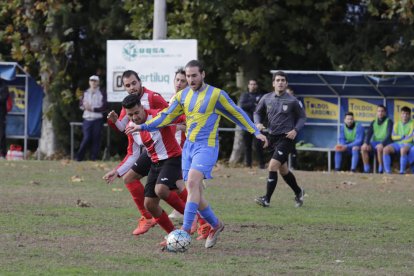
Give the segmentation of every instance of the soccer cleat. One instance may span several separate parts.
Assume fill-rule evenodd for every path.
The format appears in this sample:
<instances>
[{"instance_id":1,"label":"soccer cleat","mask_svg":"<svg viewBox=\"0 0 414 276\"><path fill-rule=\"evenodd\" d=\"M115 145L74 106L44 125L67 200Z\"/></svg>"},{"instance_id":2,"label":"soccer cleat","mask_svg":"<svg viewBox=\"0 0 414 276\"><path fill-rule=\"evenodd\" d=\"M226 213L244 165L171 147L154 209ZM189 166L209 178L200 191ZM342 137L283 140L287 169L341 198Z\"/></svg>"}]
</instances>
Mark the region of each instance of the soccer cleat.
<instances>
[{"instance_id":1,"label":"soccer cleat","mask_svg":"<svg viewBox=\"0 0 414 276\"><path fill-rule=\"evenodd\" d=\"M197 220L195 217L190 230L190 235L194 234L197 230L198 225L197 224Z\"/></svg>"},{"instance_id":2,"label":"soccer cleat","mask_svg":"<svg viewBox=\"0 0 414 276\"><path fill-rule=\"evenodd\" d=\"M174 209L170 214L168 217L171 219L181 219L181 220L183 219L183 215L176 210Z\"/></svg>"},{"instance_id":3,"label":"soccer cleat","mask_svg":"<svg viewBox=\"0 0 414 276\"><path fill-rule=\"evenodd\" d=\"M141 217L138 223L138 225L136 229L134 230L132 234L135 235L140 235L145 233L152 227L157 223L154 218L148 219L144 218L146 217Z\"/></svg>"},{"instance_id":4,"label":"soccer cleat","mask_svg":"<svg viewBox=\"0 0 414 276\"><path fill-rule=\"evenodd\" d=\"M197 236L196 240L200 240L207 239L208 236L211 229L211 226L207 223L203 223L205 224L200 225L197 231L198 235L198 238Z\"/></svg>"},{"instance_id":5,"label":"soccer cleat","mask_svg":"<svg viewBox=\"0 0 414 276\"><path fill-rule=\"evenodd\" d=\"M270 205L269 201L266 198L266 196L261 196L263 197L259 197L255 199L255 202L259 205L263 207L269 207Z\"/></svg>"},{"instance_id":6,"label":"soccer cleat","mask_svg":"<svg viewBox=\"0 0 414 276\"><path fill-rule=\"evenodd\" d=\"M219 235L224 229L224 225L220 220L218 224L215 228L212 228L209 232L209 234L206 240L205 247L205 248L209 248L213 247L216 243Z\"/></svg>"},{"instance_id":7,"label":"soccer cleat","mask_svg":"<svg viewBox=\"0 0 414 276\"><path fill-rule=\"evenodd\" d=\"M296 195L295 199L296 205L295 203L295 207L301 207L303 204L305 192L304 188L303 190L302 188L300 193Z\"/></svg>"}]
</instances>

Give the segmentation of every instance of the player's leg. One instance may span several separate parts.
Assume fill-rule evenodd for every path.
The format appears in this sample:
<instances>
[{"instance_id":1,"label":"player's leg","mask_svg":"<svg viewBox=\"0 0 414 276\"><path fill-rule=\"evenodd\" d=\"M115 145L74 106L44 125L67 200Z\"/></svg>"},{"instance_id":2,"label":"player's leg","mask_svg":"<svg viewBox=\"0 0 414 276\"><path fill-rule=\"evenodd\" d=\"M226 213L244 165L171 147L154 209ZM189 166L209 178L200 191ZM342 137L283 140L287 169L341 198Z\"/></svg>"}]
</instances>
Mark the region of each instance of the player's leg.
<instances>
[{"instance_id":1,"label":"player's leg","mask_svg":"<svg viewBox=\"0 0 414 276\"><path fill-rule=\"evenodd\" d=\"M123 176L124 183L126 187L130 193L134 201L142 216L138 221L138 224L136 228L133 232L134 235L138 235L142 234L146 232L157 223L155 221L152 217L151 213L145 208L144 203L144 187L140 180L144 177L148 175L151 165L151 160L145 152L141 154L130 170Z\"/></svg>"},{"instance_id":2,"label":"player's leg","mask_svg":"<svg viewBox=\"0 0 414 276\"><path fill-rule=\"evenodd\" d=\"M375 150L378 163L378 173L383 173L384 168L383 163L383 155L384 145L381 143L374 143L376 144L372 144L372 146Z\"/></svg>"},{"instance_id":3,"label":"player's leg","mask_svg":"<svg viewBox=\"0 0 414 276\"><path fill-rule=\"evenodd\" d=\"M270 144L273 149L274 149L272 157L269 163L268 170L268 177L266 181L266 195L256 198L255 201L257 204L263 207L269 207L271 198L276 188L278 179L278 175L277 171L281 168L282 163L286 162L290 151L285 148L282 144L282 136L275 136L269 135L271 141Z\"/></svg>"},{"instance_id":4,"label":"player's leg","mask_svg":"<svg viewBox=\"0 0 414 276\"><path fill-rule=\"evenodd\" d=\"M413 145L410 149L408 156L409 156L408 159L412 174L413 172L414 174L414 147Z\"/></svg>"},{"instance_id":5,"label":"player's leg","mask_svg":"<svg viewBox=\"0 0 414 276\"><path fill-rule=\"evenodd\" d=\"M287 164L286 162L280 167L279 171L284 180L289 186L293 191L295 195L295 206L300 208L303 204L305 192L297 183L296 179L294 175L289 169Z\"/></svg>"},{"instance_id":6,"label":"player's leg","mask_svg":"<svg viewBox=\"0 0 414 276\"><path fill-rule=\"evenodd\" d=\"M356 170L358 163L359 159L360 147L358 146L354 146L353 148L352 146L351 161L351 172L356 172Z\"/></svg>"},{"instance_id":7,"label":"player's leg","mask_svg":"<svg viewBox=\"0 0 414 276\"><path fill-rule=\"evenodd\" d=\"M369 173L371 170L370 164L369 155L372 149L372 147L370 144L366 144L364 143L361 147L361 153L363 164L364 169L364 173Z\"/></svg>"},{"instance_id":8,"label":"player's leg","mask_svg":"<svg viewBox=\"0 0 414 276\"><path fill-rule=\"evenodd\" d=\"M407 166L408 160L408 154L410 150L411 146L408 144L402 144L401 148L400 149L400 174L404 174Z\"/></svg>"},{"instance_id":9,"label":"player's leg","mask_svg":"<svg viewBox=\"0 0 414 276\"><path fill-rule=\"evenodd\" d=\"M387 174L390 174L391 172L391 154L394 154L397 146L398 150L399 148L399 147L397 143L393 143L391 144L386 146L383 151L383 159L384 169Z\"/></svg>"}]
</instances>

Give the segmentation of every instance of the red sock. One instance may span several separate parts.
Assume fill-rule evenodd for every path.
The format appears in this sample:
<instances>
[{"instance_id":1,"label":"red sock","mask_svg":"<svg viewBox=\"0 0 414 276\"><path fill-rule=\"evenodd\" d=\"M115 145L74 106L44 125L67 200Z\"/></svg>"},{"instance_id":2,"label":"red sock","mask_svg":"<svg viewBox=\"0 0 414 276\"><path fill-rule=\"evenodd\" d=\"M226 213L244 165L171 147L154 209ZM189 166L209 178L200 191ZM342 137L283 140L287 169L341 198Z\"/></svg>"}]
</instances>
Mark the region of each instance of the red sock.
<instances>
[{"instance_id":1,"label":"red sock","mask_svg":"<svg viewBox=\"0 0 414 276\"><path fill-rule=\"evenodd\" d=\"M178 195L185 204L187 202L187 198L188 194L187 189L184 187L183 191L180 193Z\"/></svg>"},{"instance_id":2,"label":"red sock","mask_svg":"<svg viewBox=\"0 0 414 276\"><path fill-rule=\"evenodd\" d=\"M126 187L129 191L134 201L140 212L145 218L150 219L152 218L152 215L145 209L144 204L144 188L142 184L139 180L133 180L135 181L129 183L125 185Z\"/></svg>"},{"instance_id":3,"label":"red sock","mask_svg":"<svg viewBox=\"0 0 414 276\"><path fill-rule=\"evenodd\" d=\"M172 222L169 218L165 211L163 210L160 217L156 218L155 217L155 221L167 232L167 234L174 230L175 228Z\"/></svg>"},{"instance_id":4,"label":"red sock","mask_svg":"<svg viewBox=\"0 0 414 276\"><path fill-rule=\"evenodd\" d=\"M179 213L184 214L185 204L177 194L176 192L172 191L169 194L168 198L164 200L169 204L169 205L179 212Z\"/></svg>"}]
</instances>

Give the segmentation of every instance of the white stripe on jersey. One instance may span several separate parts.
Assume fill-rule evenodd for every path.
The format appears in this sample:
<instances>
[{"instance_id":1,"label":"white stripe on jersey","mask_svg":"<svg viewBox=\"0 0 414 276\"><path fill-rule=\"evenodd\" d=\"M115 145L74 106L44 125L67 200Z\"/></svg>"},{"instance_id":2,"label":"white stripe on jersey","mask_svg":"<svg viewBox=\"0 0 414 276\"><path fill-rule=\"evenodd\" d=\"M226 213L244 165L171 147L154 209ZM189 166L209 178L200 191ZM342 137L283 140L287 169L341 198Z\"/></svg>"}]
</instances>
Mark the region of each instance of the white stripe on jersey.
<instances>
[{"instance_id":1,"label":"white stripe on jersey","mask_svg":"<svg viewBox=\"0 0 414 276\"><path fill-rule=\"evenodd\" d=\"M123 132L124 130L125 132L126 127L129 122L129 119L127 115L125 115L121 120L117 120L117 121L115 124L119 131ZM149 96L149 94L144 91L144 92L141 98L140 99L141 104L144 108L146 110L150 109Z\"/></svg>"}]
</instances>

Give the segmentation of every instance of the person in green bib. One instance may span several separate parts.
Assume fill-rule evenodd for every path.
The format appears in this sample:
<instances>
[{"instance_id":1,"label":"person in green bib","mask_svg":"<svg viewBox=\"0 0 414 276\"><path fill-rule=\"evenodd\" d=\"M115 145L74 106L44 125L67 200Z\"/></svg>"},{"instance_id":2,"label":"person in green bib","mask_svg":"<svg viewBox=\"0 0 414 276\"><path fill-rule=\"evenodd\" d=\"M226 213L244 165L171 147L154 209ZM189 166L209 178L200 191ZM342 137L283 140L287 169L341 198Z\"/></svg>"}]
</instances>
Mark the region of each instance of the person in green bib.
<instances>
[{"instance_id":1,"label":"person in green bib","mask_svg":"<svg viewBox=\"0 0 414 276\"><path fill-rule=\"evenodd\" d=\"M364 140L364 142L361 148L361 153L364 166L364 173L368 173L371 172L370 161L370 154L373 150L376 154L378 165L378 173L383 173L383 148L392 142L391 137L393 125L393 121L387 117L387 113L385 105L378 105L376 114L377 118L371 122ZM375 153L374 156L375 159Z\"/></svg>"},{"instance_id":2,"label":"person in green bib","mask_svg":"<svg viewBox=\"0 0 414 276\"><path fill-rule=\"evenodd\" d=\"M400 169L399 173L404 175L408 161L408 154L410 150L413 145L414 129L414 122L411 118L411 110L408 106L401 107L401 120L397 121L394 125L393 129L392 136L393 143L389 145L384 148L383 160L385 172L389 174L391 173L391 154L400 152Z\"/></svg>"},{"instance_id":3,"label":"person in green bib","mask_svg":"<svg viewBox=\"0 0 414 276\"><path fill-rule=\"evenodd\" d=\"M344 125L340 127L339 140L338 144L335 148L335 171L339 171L341 169L342 161L342 157L343 153L347 153L347 154L352 156L351 161L351 171L355 172L358 164L360 147L361 147L364 137L364 129L362 125L354 121L354 114L351 112L346 112L344 120Z\"/></svg>"}]
</instances>

